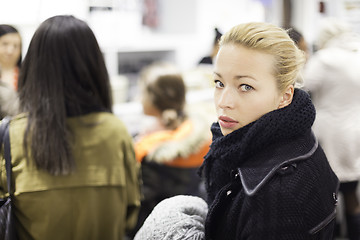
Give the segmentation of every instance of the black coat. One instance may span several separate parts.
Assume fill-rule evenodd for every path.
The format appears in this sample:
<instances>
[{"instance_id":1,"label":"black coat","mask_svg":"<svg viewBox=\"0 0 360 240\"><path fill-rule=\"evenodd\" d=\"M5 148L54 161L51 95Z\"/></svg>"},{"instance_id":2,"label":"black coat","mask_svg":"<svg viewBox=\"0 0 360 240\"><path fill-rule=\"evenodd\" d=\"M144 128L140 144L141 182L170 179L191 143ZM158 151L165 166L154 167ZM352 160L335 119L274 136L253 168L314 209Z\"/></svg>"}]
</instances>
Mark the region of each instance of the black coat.
<instances>
[{"instance_id":1,"label":"black coat","mask_svg":"<svg viewBox=\"0 0 360 240\"><path fill-rule=\"evenodd\" d=\"M218 123L212 125L213 142L202 167L202 172L205 178L208 195L209 211L206 221L205 230L207 240L222 239L253 240L274 239L278 240L315 239L331 240L335 221L337 197L338 180L329 165L325 155L311 131L311 127L315 118L315 110L307 93L301 90L295 90L293 102L287 107L268 113L256 121L226 136L222 136Z\"/></svg>"}]
</instances>

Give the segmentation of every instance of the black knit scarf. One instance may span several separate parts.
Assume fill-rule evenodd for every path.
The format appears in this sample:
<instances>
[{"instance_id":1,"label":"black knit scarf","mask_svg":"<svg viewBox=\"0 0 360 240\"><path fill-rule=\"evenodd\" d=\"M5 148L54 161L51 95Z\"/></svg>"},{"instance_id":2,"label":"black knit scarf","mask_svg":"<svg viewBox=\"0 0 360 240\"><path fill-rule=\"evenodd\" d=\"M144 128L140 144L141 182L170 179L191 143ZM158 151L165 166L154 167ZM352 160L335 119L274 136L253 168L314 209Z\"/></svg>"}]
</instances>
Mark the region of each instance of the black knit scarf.
<instances>
[{"instance_id":1,"label":"black knit scarf","mask_svg":"<svg viewBox=\"0 0 360 240\"><path fill-rule=\"evenodd\" d=\"M304 91L296 88L295 90L292 102L289 106L269 112L257 120L225 136L222 135L219 124L215 122L211 128L213 139L210 150L206 156L203 164L200 170L200 174L204 176L206 180L206 186L209 196L209 200L213 199L219 190L230 181L231 175L231 171L240 167L246 160L250 156L255 153L260 151L268 146L277 142L283 142L305 133L310 129L315 119L315 109L308 94Z\"/></svg>"}]
</instances>

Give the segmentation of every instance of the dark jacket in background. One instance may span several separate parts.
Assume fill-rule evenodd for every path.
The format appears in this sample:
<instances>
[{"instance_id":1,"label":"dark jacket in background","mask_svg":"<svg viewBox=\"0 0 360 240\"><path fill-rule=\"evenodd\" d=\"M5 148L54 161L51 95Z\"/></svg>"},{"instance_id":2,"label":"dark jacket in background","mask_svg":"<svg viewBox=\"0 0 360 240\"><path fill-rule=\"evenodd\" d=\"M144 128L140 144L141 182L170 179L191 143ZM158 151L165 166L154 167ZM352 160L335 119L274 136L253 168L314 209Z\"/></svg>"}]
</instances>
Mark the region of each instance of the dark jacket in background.
<instances>
[{"instance_id":1,"label":"dark jacket in background","mask_svg":"<svg viewBox=\"0 0 360 240\"><path fill-rule=\"evenodd\" d=\"M142 188L143 197L139 214L137 225L134 230L129 236L133 237L157 204L163 200L178 195L188 195L201 197L205 198L203 183L198 174L198 168L202 165L204 157L208 151L211 140L211 135L209 130L209 126L202 116L195 114L191 114L188 120L184 122L177 128L173 130L163 130L152 133L141 138L135 145L136 156L141 163L141 170L143 183Z\"/></svg>"},{"instance_id":2,"label":"dark jacket in background","mask_svg":"<svg viewBox=\"0 0 360 240\"><path fill-rule=\"evenodd\" d=\"M212 125L213 139L211 149L205 158L202 171L205 178L208 195L209 212L206 220L205 231L207 240L221 239L272 240L320 239L327 240L331 239L335 220L337 197L338 180L329 165L326 156L312 133L311 128L315 118L315 110L307 93L301 90L295 90L293 102L287 107L270 112L254 122L226 136L222 135L218 123Z\"/></svg>"}]
</instances>

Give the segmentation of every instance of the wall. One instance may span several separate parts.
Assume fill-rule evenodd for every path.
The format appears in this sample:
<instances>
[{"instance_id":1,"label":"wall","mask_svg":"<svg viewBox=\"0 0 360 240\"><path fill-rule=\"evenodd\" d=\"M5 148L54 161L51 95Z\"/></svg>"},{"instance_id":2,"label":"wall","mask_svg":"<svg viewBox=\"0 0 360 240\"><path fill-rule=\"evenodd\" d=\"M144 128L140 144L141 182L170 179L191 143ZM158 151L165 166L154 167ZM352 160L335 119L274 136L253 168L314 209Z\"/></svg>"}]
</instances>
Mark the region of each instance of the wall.
<instances>
[{"instance_id":1,"label":"wall","mask_svg":"<svg viewBox=\"0 0 360 240\"><path fill-rule=\"evenodd\" d=\"M72 14L82 19L87 19L87 8L88 0L78 0L74 1L70 0L64 0L60 1L54 0L7 0L0 0L0 23L6 24L10 24L16 26L21 33L23 40L23 52L25 53L32 36L38 25L43 21L49 17L59 14Z\"/></svg>"},{"instance_id":2,"label":"wall","mask_svg":"<svg viewBox=\"0 0 360 240\"><path fill-rule=\"evenodd\" d=\"M25 53L31 38L37 26L48 17L59 14L72 14L89 22L95 33L103 50L109 53L123 49L130 50L163 49L176 51L175 61L181 68L186 69L194 67L202 56L209 53L214 35L213 29L216 25L225 31L231 26L241 22L255 20L264 20L264 10L260 1L256 0L158 0L159 6L159 15L160 23L158 29L152 30L141 26L141 0L104 0L100 1L92 0L64 0L60 1L56 0L0 0L0 22L15 25L20 31L23 37L23 52ZM93 6L98 2L115 6L114 11L101 11L89 12L89 6ZM108 64L114 72L113 62ZM114 61L114 57L108 57Z\"/></svg>"},{"instance_id":3,"label":"wall","mask_svg":"<svg viewBox=\"0 0 360 240\"><path fill-rule=\"evenodd\" d=\"M352 27L354 31L360 33L360 0L315 0L302 0L300 1L296 0L292 0L293 15L292 24L298 29L302 32L306 39L309 43L313 43L316 37L318 26L322 18L327 17L334 17L342 19L348 22ZM323 2L325 7L325 12L320 14L319 9L319 2Z\"/></svg>"}]
</instances>

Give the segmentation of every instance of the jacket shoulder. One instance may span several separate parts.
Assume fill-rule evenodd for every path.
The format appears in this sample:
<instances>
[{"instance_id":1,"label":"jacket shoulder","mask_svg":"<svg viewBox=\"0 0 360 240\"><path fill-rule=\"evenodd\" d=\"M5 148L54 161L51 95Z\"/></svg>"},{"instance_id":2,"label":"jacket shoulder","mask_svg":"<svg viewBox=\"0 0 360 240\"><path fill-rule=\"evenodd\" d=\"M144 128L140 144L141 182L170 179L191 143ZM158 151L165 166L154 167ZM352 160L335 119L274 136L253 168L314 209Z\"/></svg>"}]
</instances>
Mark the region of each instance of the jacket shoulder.
<instances>
[{"instance_id":1,"label":"jacket shoulder","mask_svg":"<svg viewBox=\"0 0 360 240\"><path fill-rule=\"evenodd\" d=\"M338 191L339 181L338 179L332 170L321 147L318 147L314 154L306 160L293 165L278 169L273 181L270 185L269 189L280 189L276 194L280 195L284 201L282 204L285 209L297 209L300 216L309 234L314 235L327 228L335 218L336 214L336 207L338 200ZM278 183L278 188L273 187Z\"/></svg>"}]
</instances>

